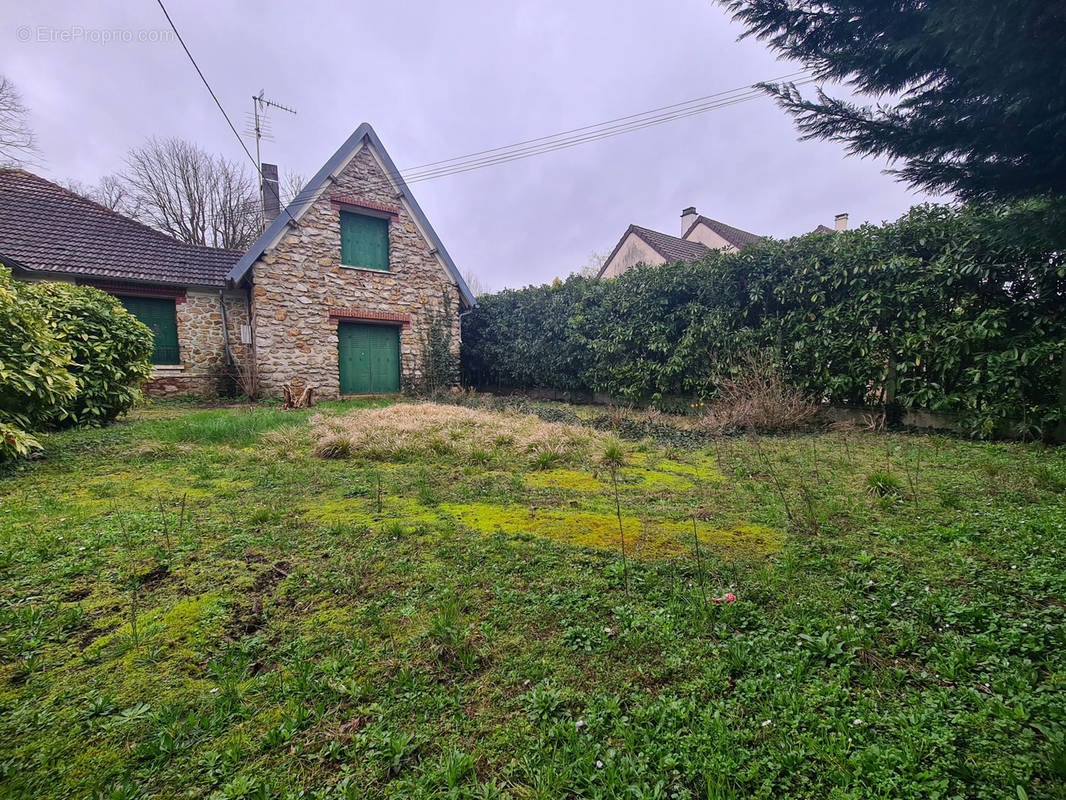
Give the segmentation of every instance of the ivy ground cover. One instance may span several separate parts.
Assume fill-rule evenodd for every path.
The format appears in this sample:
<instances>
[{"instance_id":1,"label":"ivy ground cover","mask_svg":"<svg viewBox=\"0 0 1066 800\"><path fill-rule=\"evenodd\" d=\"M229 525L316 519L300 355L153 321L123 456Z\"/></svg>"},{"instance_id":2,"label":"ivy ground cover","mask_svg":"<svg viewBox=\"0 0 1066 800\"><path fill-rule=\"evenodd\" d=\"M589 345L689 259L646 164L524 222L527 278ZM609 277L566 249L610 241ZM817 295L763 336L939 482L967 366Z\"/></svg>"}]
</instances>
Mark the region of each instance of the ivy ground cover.
<instances>
[{"instance_id":1,"label":"ivy ground cover","mask_svg":"<svg viewBox=\"0 0 1066 800\"><path fill-rule=\"evenodd\" d=\"M0 797L433 798L1064 797L1066 710L1066 452L1032 445L979 443L942 437L834 431L800 436L696 440L686 434L622 442L625 464L613 470L601 462L612 433L580 424L586 412L534 406L499 414L413 404L371 408L349 404L324 407L315 416L263 407L204 410L180 405L155 406L109 428L67 431L45 438L49 458L8 469L0 478Z\"/></svg>"}]
</instances>

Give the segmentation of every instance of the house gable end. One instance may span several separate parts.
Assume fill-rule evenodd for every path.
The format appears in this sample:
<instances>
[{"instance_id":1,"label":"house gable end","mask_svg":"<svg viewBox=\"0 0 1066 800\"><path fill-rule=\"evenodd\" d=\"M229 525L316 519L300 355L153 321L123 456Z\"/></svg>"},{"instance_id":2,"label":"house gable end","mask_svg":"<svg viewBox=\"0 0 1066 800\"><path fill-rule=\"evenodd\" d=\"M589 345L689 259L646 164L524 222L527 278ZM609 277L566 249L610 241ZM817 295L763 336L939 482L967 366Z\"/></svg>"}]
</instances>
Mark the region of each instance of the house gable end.
<instances>
[{"instance_id":1,"label":"house gable end","mask_svg":"<svg viewBox=\"0 0 1066 800\"><path fill-rule=\"evenodd\" d=\"M686 241L698 242L706 246L711 249L721 250L727 252L735 252L737 249L735 245L724 238L701 221L697 221L686 233L684 237Z\"/></svg>"},{"instance_id":2,"label":"house gable end","mask_svg":"<svg viewBox=\"0 0 1066 800\"><path fill-rule=\"evenodd\" d=\"M409 214L410 220L430 248L430 252L441 264L450 279L457 285L461 301L468 307L476 306L476 301L444 246L428 221L372 127L364 122L322 167L298 195L267 228L229 273L227 279L231 285L242 282L258 259L267 251L276 248L286 235L293 234L304 216L324 195L337 191L342 194L349 194L336 188L352 162L367 145L381 171L374 182L393 195L388 200L392 203L401 202ZM380 193L361 191L356 194L380 195Z\"/></svg>"},{"instance_id":3,"label":"house gable end","mask_svg":"<svg viewBox=\"0 0 1066 800\"><path fill-rule=\"evenodd\" d=\"M644 263L650 266L657 266L666 262L667 258L646 239L641 233L639 226L631 225L623 235L602 266L596 277L616 277L639 263Z\"/></svg>"}]
</instances>

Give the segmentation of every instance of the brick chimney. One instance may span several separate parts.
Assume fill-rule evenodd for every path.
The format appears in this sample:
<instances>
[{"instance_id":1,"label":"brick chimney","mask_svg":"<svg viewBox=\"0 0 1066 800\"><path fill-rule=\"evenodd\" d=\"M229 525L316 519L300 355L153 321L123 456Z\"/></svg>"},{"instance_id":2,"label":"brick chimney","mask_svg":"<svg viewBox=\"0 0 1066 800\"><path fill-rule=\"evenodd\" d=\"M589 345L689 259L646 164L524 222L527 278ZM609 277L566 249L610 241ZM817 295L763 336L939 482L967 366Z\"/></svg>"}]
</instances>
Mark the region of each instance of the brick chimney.
<instances>
[{"instance_id":1,"label":"brick chimney","mask_svg":"<svg viewBox=\"0 0 1066 800\"><path fill-rule=\"evenodd\" d=\"M683 237L698 217L695 207L688 207L683 210L681 214L681 237Z\"/></svg>"},{"instance_id":2,"label":"brick chimney","mask_svg":"<svg viewBox=\"0 0 1066 800\"><path fill-rule=\"evenodd\" d=\"M842 231L847 230L849 216L847 212L846 212L835 215L835 231Z\"/></svg>"},{"instance_id":3,"label":"brick chimney","mask_svg":"<svg viewBox=\"0 0 1066 800\"><path fill-rule=\"evenodd\" d=\"M265 223L269 224L280 215L280 201L279 188L278 165L263 163L261 167L262 182L261 187L261 196Z\"/></svg>"}]
</instances>

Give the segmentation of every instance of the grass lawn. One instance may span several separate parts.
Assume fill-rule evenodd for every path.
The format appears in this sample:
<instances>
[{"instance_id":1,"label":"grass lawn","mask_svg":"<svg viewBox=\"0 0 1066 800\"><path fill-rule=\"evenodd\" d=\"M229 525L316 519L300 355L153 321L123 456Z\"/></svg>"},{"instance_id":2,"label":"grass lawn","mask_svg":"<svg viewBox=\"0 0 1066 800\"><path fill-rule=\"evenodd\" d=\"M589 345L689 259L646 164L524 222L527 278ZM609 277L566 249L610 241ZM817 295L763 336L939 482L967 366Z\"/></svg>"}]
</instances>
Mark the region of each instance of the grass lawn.
<instances>
[{"instance_id":1,"label":"grass lawn","mask_svg":"<svg viewBox=\"0 0 1066 800\"><path fill-rule=\"evenodd\" d=\"M925 436L847 432L705 441L666 425L647 426L651 438L624 440L625 465L613 472L598 461L611 444L597 411L527 403L531 416L470 417L425 435L410 433L424 408L346 403L306 412L155 405L107 429L70 431L45 438L49 458L0 472L0 797L435 798L1066 798L1066 450Z\"/></svg>"}]
</instances>

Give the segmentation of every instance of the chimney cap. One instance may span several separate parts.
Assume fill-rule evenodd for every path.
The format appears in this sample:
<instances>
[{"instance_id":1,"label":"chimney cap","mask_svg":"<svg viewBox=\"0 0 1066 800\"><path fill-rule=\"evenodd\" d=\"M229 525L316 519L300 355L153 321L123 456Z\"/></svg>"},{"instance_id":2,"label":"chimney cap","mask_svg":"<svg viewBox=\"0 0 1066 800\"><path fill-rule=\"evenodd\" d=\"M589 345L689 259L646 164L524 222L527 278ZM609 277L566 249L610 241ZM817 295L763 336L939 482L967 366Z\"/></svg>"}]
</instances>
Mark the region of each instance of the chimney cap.
<instances>
[{"instance_id":1,"label":"chimney cap","mask_svg":"<svg viewBox=\"0 0 1066 800\"><path fill-rule=\"evenodd\" d=\"M682 217L697 214L696 209L693 205L684 209L681 214Z\"/></svg>"},{"instance_id":2,"label":"chimney cap","mask_svg":"<svg viewBox=\"0 0 1066 800\"><path fill-rule=\"evenodd\" d=\"M840 219L847 219L849 215L846 211L835 215L835 219L839 220Z\"/></svg>"}]
</instances>

